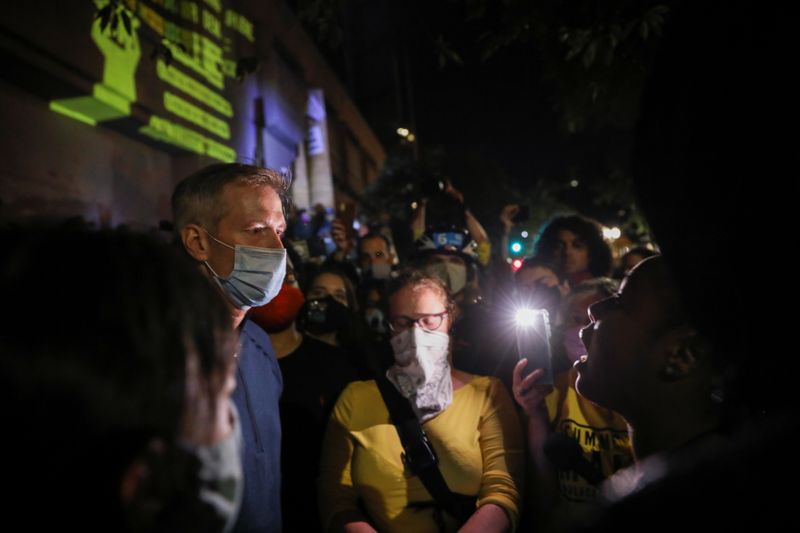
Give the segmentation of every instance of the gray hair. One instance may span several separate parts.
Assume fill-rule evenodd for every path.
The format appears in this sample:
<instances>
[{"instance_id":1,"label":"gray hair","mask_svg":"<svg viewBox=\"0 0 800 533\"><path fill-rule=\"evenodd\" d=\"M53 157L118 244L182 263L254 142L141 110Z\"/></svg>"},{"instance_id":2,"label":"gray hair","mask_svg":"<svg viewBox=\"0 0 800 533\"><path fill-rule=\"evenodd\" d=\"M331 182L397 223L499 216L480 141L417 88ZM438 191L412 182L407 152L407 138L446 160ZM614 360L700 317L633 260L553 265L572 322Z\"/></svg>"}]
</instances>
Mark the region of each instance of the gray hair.
<instances>
[{"instance_id":1,"label":"gray hair","mask_svg":"<svg viewBox=\"0 0 800 533\"><path fill-rule=\"evenodd\" d=\"M224 186L231 183L244 184L256 187L271 187L278 193L284 206L286 205L287 195L292 179L276 170L238 163L220 163L210 165L192 174L184 179L176 186L171 199L174 227L175 232L179 233L188 224L195 223L215 231L218 222L224 214L222 205L219 199Z\"/></svg>"}]
</instances>

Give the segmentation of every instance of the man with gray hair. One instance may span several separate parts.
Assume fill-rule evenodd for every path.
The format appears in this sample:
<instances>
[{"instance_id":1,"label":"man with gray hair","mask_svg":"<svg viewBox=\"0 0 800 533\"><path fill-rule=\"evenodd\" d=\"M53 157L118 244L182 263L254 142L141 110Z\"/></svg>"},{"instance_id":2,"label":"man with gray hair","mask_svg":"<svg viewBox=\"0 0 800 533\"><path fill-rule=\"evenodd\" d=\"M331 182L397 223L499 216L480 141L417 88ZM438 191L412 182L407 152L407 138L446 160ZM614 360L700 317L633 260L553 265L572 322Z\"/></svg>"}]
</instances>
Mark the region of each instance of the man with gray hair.
<instances>
[{"instance_id":1,"label":"man with gray hair","mask_svg":"<svg viewBox=\"0 0 800 533\"><path fill-rule=\"evenodd\" d=\"M286 252L280 239L286 227L282 200L288 188L288 180L273 170L240 164L212 164L178 183L172 197L172 207L176 233L186 251L223 292L229 304L234 326L239 331L241 347L238 354L237 385L232 397L239 412L244 446L243 463L246 490L234 532L281 532L280 482L280 453L281 431L278 403L283 387L282 377L268 334L245 317L249 308L264 305L277 295L282 284L286 268Z\"/></svg>"}]
</instances>

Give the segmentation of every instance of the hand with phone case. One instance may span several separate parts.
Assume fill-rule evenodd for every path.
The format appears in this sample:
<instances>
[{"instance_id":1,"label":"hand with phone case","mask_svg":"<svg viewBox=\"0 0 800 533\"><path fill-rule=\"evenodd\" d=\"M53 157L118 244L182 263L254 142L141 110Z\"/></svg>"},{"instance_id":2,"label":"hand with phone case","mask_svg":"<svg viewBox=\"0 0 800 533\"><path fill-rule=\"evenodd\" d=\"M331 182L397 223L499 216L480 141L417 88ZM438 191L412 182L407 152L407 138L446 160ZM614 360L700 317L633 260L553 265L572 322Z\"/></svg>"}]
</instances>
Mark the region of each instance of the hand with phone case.
<instances>
[{"instance_id":1,"label":"hand with phone case","mask_svg":"<svg viewBox=\"0 0 800 533\"><path fill-rule=\"evenodd\" d=\"M499 218L503 226L506 235L509 234L515 225L524 223L529 221L530 217L530 205L510 204L503 207L500 213Z\"/></svg>"},{"instance_id":2,"label":"hand with phone case","mask_svg":"<svg viewBox=\"0 0 800 533\"><path fill-rule=\"evenodd\" d=\"M521 224L529 221L530 217L530 205L521 205L511 220L516 224Z\"/></svg>"},{"instance_id":3,"label":"hand with phone case","mask_svg":"<svg viewBox=\"0 0 800 533\"><path fill-rule=\"evenodd\" d=\"M336 247L335 259L340 260L350 251L353 246L353 223L355 216L355 204L342 202L337 205L336 213L336 217L331 224L331 236Z\"/></svg>"},{"instance_id":4,"label":"hand with phone case","mask_svg":"<svg viewBox=\"0 0 800 533\"><path fill-rule=\"evenodd\" d=\"M509 234L513 228L514 224L514 219L519 211L519 204L510 204L503 207L500 213L499 218L503 226L505 235Z\"/></svg>"},{"instance_id":5,"label":"hand with phone case","mask_svg":"<svg viewBox=\"0 0 800 533\"><path fill-rule=\"evenodd\" d=\"M526 358L522 358L518 362L513 370L512 392L516 402L520 405L529 417L533 417L540 413L540 409L544 407L544 399L553 389L553 384L544 384L536 382L544 375L545 370L540 368L530 370L530 363Z\"/></svg>"}]
</instances>

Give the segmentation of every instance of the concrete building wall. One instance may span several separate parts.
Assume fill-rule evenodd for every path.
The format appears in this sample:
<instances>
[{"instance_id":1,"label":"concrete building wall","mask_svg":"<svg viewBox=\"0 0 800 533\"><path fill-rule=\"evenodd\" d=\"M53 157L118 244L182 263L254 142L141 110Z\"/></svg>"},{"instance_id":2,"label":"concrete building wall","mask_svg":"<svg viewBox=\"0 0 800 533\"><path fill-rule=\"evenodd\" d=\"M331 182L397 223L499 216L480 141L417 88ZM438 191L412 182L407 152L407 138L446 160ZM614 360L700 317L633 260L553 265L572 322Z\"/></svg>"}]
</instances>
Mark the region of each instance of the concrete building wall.
<instances>
[{"instance_id":1,"label":"concrete building wall","mask_svg":"<svg viewBox=\"0 0 800 533\"><path fill-rule=\"evenodd\" d=\"M153 116L165 118L181 127L198 130L198 126L172 114L163 93L172 91L203 110L203 114L227 123L228 138L200 128L202 135L232 149L237 161L253 163L261 152L268 166L304 173L306 190L298 192L303 201L313 203L313 190L325 179L330 181L337 170L318 170L314 179L306 144L308 132L307 101L309 90L321 90L329 113L337 118L336 128L326 127L332 168L335 160L358 174L383 165L384 150L302 27L282 0L222 2L223 7L228 4L252 23L254 39L229 39L231 58L255 54L258 68L239 81L226 77L222 88L210 87L233 106L232 118L221 116L202 101L184 95L160 78L163 68L151 54L158 43L144 31L144 17L137 33L140 56L135 64L135 96L110 111L128 110L109 120L102 118L92 125L50 110L52 102L75 102L74 109L100 94L112 94L112 108L126 91L108 80L107 51L101 54L92 28L93 2L80 3L33 0L21 4L0 22L0 59L10 67L0 71L0 156L5 163L0 169L0 215L12 217L26 216L60 218L79 215L101 226L127 225L149 229L170 216L169 198L176 181L205 165L219 160L212 155L193 151L141 134ZM176 61L168 67L209 86L201 74ZM159 13L161 2L135 1L139 14ZM263 100L264 120L260 128L255 101ZM353 181L343 173L346 183L367 183L377 172ZM360 158L368 163L352 167L348 161ZM208 3L194 2L202 11ZM220 11L218 19L224 23L226 15ZM53 16L35 16L45 10ZM152 15L147 24L157 27ZM333 145L344 155L334 155Z\"/></svg>"},{"instance_id":2,"label":"concrete building wall","mask_svg":"<svg viewBox=\"0 0 800 533\"><path fill-rule=\"evenodd\" d=\"M57 219L80 216L101 226L116 226L123 223L135 227L151 227L170 216L169 200L173 185L168 178L172 173L170 155L136 141L113 130L91 127L49 110L47 102L6 83L0 85L0 156L0 196L3 214L12 217L52 218Z\"/></svg>"}]
</instances>

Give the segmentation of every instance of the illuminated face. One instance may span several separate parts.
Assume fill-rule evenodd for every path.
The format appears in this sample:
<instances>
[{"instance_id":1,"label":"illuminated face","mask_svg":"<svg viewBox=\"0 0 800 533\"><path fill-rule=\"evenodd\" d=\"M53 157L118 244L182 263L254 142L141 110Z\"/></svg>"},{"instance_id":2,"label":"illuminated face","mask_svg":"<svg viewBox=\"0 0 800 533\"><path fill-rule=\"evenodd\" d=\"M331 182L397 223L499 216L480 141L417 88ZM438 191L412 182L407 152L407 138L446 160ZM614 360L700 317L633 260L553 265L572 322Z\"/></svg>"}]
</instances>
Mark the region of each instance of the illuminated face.
<instances>
[{"instance_id":1,"label":"illuminated face","mask_svg":"<svg viewBox=\"0 0 800 533\"><path fill-rule=\"evenodd\" d=\"M589 267L589 260L588 249L586 243L574 233L568 230L560 230L557 235L558 245L557 251L559 260L563 266L565 273L569 275L588 271Z\"/></svg>"},{"instance_id":2,"label":"illuminated face","mask_svg":"<svg viewBox=\"0 0 800 533\"><path fill-rule=\"evenodd\" d=\"M440 314L447 311L447 303L445 295L438 291L423 285L415 287L407 286L392 295L389 304L389 313L390 321L397 317L404 317L414 320L433 315ZM445 334L449 332L450 318L449 314L441 318L441 324L434 330ZM394 334L399 334L403 328L396 328ZM416 323L413 327L418 327Z\"/></svg>"},{"instance_id":3,"label":"illuminated face","mask_svg":"<svg viewBox=\"0 0 800 533\"><path fill-rule=\"evenodd\" d=\"M345 282L340 276L330 273L323 273L316 277L308 291L307 299L323 299L329 296L348 308L347 290Z\"/></svg>"},{"instance_id":4,"label":"illuminated face","mask_svg":"<svg viewBox=\"0 0 800 533\"><path fill-rule=\"evenodd\" d=\"M531 266L518 271L515 277L516 286L523 288L530 289L538 285L542 285L551 287L559 285L559 280L555 273L549 268L542 266Z\"/></svg>"},{"instance_id":5,"label":"illuminated face","mask_svg":"<svg viewBox=\"0 0 800 533\"><path fill-rule=\"evenodd\" d=\"M393 256L391 255L386 242L383 238L377 237L373 237L364 240L360 243L359 258L363 269L373 265L380 264L386 264L391 265L393 261Z\"/></svg>"},{"instance_id":6,"label":"illuminated face","mask_svg":"<svg viewBox=\"0 0 800 533\"><path fill-rule=\"evenodd\" d=\"M658 374L662 364L659 356L658 341L664 334L667 321L666 313L662 310L669 307L669 302L665 300L663 291L657 291L654 287L664 286L665 280L663 265L649 261L642 262L623 282L619 294L596 302L589 307L592 323L582 330L583 341L588 350L588 357L576 365L578 372L577 388L580 393L595 403L619 412L624 416L636 408L658 384Z\"/></svg>"},{"instance_id":7,"label":"illuminated face","mask_svg":"<svg viewBox=\"0 0 800 533\"><path fill-rule=\"evenodd\" d=\"M283 248L280 238L286 227L280 197L271 186L254 186L237 183L230 183L224 186L219 200L223 208L223 215L218 222L214 236L219 240L231 246L240 245L276 249ZM208 262L216 273L223 278L229 276L233 269L235 251L211 239Z\"/></svg>"}]
</instances>

